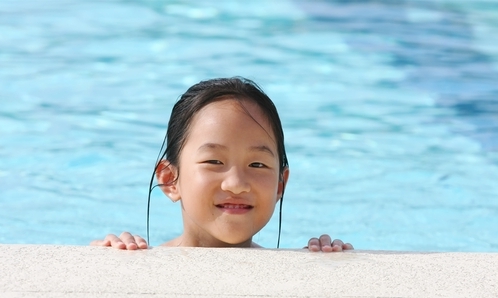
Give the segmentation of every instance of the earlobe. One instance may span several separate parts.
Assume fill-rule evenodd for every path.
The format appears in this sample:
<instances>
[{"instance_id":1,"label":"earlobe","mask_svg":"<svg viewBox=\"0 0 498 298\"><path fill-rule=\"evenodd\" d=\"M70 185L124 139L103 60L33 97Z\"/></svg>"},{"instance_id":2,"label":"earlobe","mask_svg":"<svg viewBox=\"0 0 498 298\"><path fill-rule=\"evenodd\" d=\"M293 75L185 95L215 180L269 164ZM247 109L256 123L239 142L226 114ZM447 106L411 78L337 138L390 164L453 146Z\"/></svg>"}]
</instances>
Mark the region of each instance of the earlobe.
<instances>
[{"instance_id":1,"label":"earlobe","mask_svg":"<svg viewBox=\"0 0 498 298\"><path fill-rule=\"evenodd\" d=\"M288 167L285 167L280 175L280 176L278 184L277 198L277 202L282 198L289 176L290 172Z\"/></svg>"},{"instance_id":2,"label":"earlobe","mask_svg":"<svg viewBox=\"0 0 498 298\"><path fill-rule=\"evenodd\" d=\"M156 168L156 173L155 171L156 176L159 186L165 195L169 197L173 202L179 201L181 197L179 193L176 181L178 172L176 167L170 164L170 162L166 160L161 160Z\"/></svg>"}]
</instances>

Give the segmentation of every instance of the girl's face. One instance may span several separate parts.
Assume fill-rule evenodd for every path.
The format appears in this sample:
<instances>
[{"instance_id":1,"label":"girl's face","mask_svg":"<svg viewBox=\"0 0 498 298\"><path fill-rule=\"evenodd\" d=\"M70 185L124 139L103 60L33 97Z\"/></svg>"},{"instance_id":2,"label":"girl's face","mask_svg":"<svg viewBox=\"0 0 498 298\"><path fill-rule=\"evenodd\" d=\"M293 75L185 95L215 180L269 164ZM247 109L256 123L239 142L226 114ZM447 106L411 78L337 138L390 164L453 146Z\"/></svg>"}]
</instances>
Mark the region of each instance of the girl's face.
<instances>
[{"instance_id":1,"label":"girl's face","mask_svg":"<svg viewBox=\"0 0 498 298\"><path fill-rule=\"evenodd\" d=\"M181 200L184 225L184 232L182 236L182 244L188 246L250 246L252 237L266 225L272 216L276 204L281 197L285 183L288 178L288 169L279 175L279 161L276 143L270 124L258 105L249 100L238 101L228 98L208 104L195 115L190 126L185 145L180 155L178 180L172 185L162 189L173 201ZM172 176L158 174L160 183L166 182L178 173L176 168L169 166Z\"/></svg>"}]
</instances>

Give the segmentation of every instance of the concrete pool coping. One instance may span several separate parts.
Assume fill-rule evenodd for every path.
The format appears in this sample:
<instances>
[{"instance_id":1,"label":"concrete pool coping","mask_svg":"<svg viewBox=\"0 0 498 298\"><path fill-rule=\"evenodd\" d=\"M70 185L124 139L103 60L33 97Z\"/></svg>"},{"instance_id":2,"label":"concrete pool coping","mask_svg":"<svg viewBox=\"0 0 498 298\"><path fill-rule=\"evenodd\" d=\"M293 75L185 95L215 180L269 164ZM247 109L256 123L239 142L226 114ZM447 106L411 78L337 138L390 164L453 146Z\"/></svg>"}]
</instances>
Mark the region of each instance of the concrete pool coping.
<instances>
[{"instance_id":1,"label":"concrete pool coping","mask_svg":"<svg viewBox=\"0 0 498 298\"><path fill-rule=\"evenodd\" d=\"M498 253L425 253L378 251L358 251L339 253L312 253L302 250L187 248L174 248L160 247L139 251L121 251L109 248L82 246L30 245L0 245L0 297L225 297L439 297L498 297Z\"/></svg>"}]
</instances>

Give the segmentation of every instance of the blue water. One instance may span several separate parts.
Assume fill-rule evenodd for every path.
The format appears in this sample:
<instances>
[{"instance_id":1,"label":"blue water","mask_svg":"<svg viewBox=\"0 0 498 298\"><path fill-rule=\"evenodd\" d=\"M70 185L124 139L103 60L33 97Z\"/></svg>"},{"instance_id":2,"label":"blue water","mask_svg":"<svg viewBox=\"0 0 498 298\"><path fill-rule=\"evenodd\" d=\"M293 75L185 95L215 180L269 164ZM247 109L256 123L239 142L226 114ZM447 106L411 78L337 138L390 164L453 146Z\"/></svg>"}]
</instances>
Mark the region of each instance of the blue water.
<instances>
[{"instance_id":1,"label":"blue water","mask_svg":"<svg viewBox=\"0 0 498 298\"><path fill-rule=\"evenodd\" d=\"M287 0L275 1L43 0L1 0L0 13L0 243L43 243L87 245L91 240L126 230L145 235L147 185L164 135L171 107L188 86L206 78L240 75L256 80L276 103L282 117L291 169L291 175L285 198L281 248L302 247L310 237L325 233L350 242L358 249L426 250L435 251L498 251L498 3L494 1L424 1L408 0L386 1L323 1ZM181 233L180 207L155 190L153 194L151 218L151 241L154 246ZM278 214L254 239L265 247L276 247Z\"/></svg>"}]
</instances>

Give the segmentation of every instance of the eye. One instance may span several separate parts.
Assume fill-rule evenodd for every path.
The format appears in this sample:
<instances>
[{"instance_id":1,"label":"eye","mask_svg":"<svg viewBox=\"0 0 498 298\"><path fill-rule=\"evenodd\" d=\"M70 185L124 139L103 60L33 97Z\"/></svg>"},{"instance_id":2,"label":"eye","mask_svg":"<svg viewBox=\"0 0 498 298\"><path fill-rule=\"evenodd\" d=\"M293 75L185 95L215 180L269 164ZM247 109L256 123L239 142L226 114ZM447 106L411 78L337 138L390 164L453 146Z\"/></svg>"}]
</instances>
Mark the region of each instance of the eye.
<instances>
[{"instance_id":1,"label":"eye","mask_svg":"<svg viewBox=\"0 0 498 298\"><path fill-rule=\"evenodd\" d=\"M265 168L266 166L265 164L258 162L253 162L255 163L251 163L250 166L250 167L259 168Z\"/></svg>"},{"instance_id":2,"label":"eye","mask_svg":"<svg viewBox=\"0 0 498 298\"><path fill-rule=\"evenodd\" d=\"M223 163L221 161L217 160L208 160L203 162L205 163L217 165L222 165Z\"/></svg>"}]
</instances>

